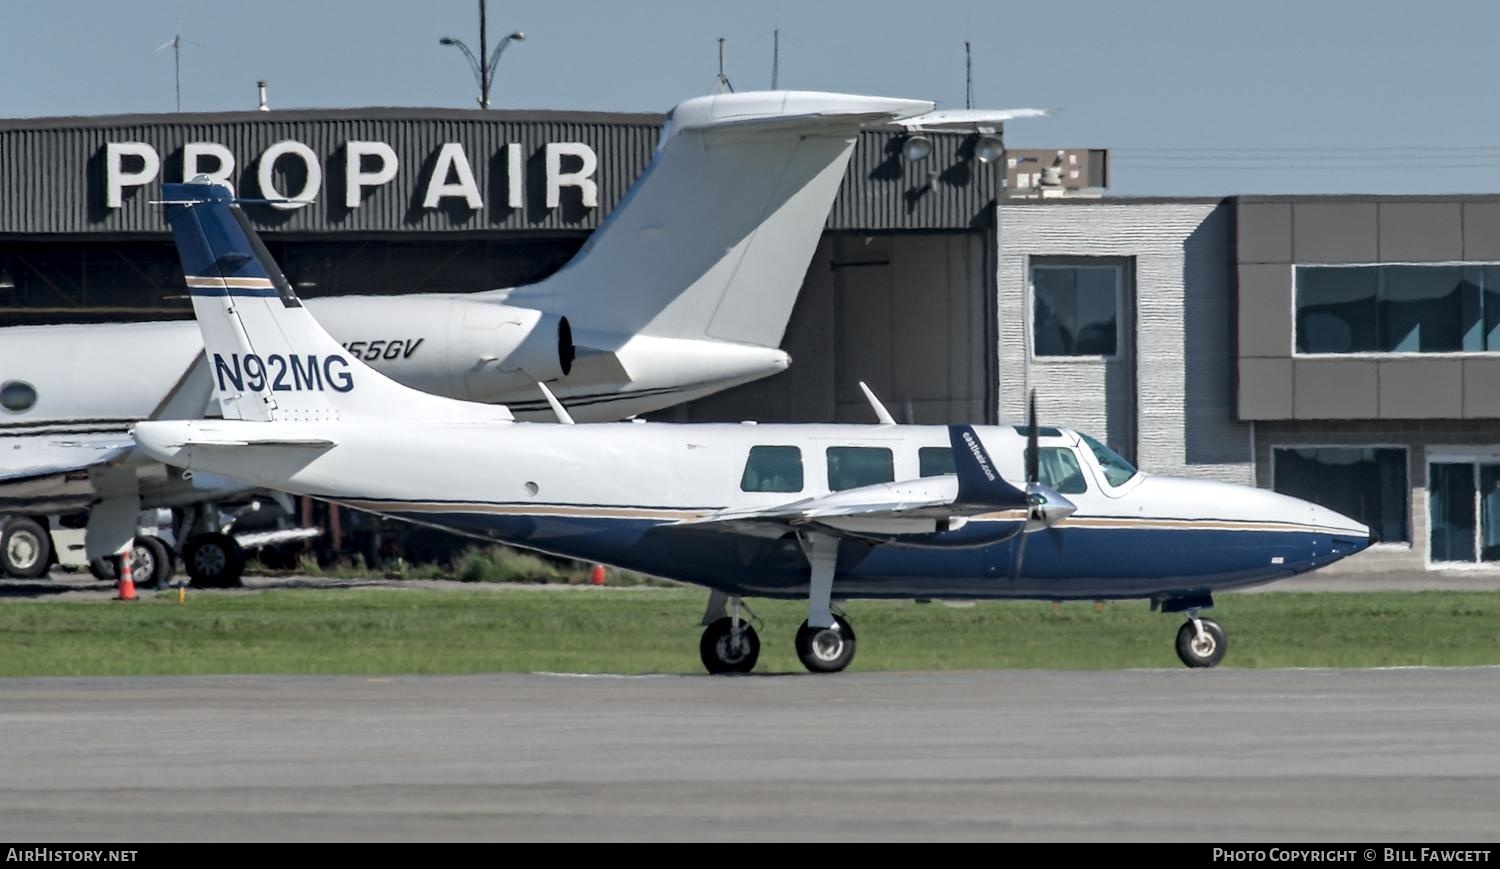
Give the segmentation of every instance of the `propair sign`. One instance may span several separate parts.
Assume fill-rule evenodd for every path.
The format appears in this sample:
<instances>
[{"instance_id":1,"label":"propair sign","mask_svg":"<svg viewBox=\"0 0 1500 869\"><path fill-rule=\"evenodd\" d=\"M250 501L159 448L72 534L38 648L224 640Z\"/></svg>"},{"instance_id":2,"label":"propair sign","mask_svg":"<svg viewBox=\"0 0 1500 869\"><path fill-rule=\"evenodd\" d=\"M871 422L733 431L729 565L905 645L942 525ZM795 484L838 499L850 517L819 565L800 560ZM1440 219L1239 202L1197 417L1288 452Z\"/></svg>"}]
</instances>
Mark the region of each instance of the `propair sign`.
<instances>
[{"instance_id":1,"label":"propair sign","mask_svg":"<svg viewBox=\"0 0 1500 869\"><path fill-rule=\"evenodd\" d=\"M260 197L273 201L270 205L281 210L295 210L316 202L324 186L323 162L311 147L297 140L281 140L267 147L258 157L255 175ZM448 200L458 200L477 212L485 206L473 166L461 142L444 142L437 149L425 177L417 178L424 209L438 208ZM402 167L395 150L384 141L348 140L338 149L343 161L344 207L359 209L368 193L393 183L400 175ZM551 142L544 145L545 208L558 208L563 188L577 188L584 208L598 207L598 187L593 177L598 165L597 153L583 142ZM161 173L162 157L153 144L137 141L111 141L104 146L105 204L110 209L122 208L127 190L153 184ZM202 175L232 188L237 164L235 153L218 141L187 142L182 149L183 181ZM506 207L525 207L525 153L521 143L508 143L502 148L506 173ZM283 190L278 187L277 168L282 167L285 177L302 177L300 190ZM287 172L289 160L296 162L297 173Z\"/></svg>"}]
</instances>

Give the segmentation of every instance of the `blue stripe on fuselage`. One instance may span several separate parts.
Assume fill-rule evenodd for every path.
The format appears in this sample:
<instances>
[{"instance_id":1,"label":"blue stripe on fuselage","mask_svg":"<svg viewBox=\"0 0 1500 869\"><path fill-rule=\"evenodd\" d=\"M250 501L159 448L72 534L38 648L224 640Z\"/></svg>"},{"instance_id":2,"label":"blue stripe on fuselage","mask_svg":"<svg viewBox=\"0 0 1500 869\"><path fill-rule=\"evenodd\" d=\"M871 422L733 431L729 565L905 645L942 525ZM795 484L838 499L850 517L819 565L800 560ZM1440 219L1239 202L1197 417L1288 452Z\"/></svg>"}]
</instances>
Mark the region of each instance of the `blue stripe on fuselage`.
<instances>
[{"instance_id":1,"label":"blue stripe on fuselage","mask_svg":"<svg viewBox=\"0 0 1500 869\"><path fill-rule=\"evenodd\" d=\"M1314 532L1171 528L1094 528L1061 526L1028 536L1021 575L1012 579L1013 550L1020 538L975 548L916 548L846 539L841 542L835 596L852 598L998 598L1081 599L1140 598L1224 589L1272 581L1319 567L1366 548L1368 539ZM602 562L628 569L750 596L795 598L807 594L807 561L793 535L768 540L655 520L557 516L523 516L457 512L391 512L387 514L422 524L439 526L576 559Z\"/></svg>"},{"instance_id":2,"label":"blue stripe on fuselage","mask_svg":"<svg viewBox=\"0 0 1500 869\"><path fill-rule=\"evenodd\" d=\"M280 294L275 288L230 288L219 287L215 288L190 288L190 294L194 296L207 297L255 297L259 298L276 297Z\"/></svg>"}]
</instances>

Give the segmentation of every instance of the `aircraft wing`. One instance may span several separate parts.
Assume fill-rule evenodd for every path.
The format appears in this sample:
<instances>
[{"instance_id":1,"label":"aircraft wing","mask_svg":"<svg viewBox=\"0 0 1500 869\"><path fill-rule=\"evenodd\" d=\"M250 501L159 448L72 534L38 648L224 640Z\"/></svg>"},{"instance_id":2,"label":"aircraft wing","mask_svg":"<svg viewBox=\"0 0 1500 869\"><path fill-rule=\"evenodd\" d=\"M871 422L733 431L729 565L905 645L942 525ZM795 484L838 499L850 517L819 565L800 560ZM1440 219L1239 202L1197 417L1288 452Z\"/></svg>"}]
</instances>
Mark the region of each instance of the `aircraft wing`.
<instances>
[{"instance_id":1,"label":"aircraft wing","mask_svg":"<svg viewBox=\"0 0 1500 869\"><path fill-rule=\"evenodd\" d=\"M906 482L877 484L767 507L730 508L687 520L679 524L742 526L755 523L794 526L830 519L854 517L899 519L912 518L940 518L954 515L957 480L953 475Z\"/></svg>"},{"instance_id":2,"label":"aircraft wing","mask_svg":"<svg viewBox=\"0 0 1500 869\"><path fill-rule=\"evenodd\" d=\"M766 507L728 508L679 523L754 534L781 533L798 526L817 524L829 530L868 533L873 529L892 534L929 534L974 517L1026 521L1029 504L1026 493L1003 480L972 426L949 426L955 473L900 482L879 483Z\"/></svg>"},{"instance_id":3,"label":"aircraft wing","mask_svg":"<svg viewBox=\"0 0 1500 869\"><path fill-rule=\"evenodd\" d=\"M112 463L125 457L136 446L127 433L93 435L71 435L66 440L53 436L40 436L24 439L24 443L12 443L9 438L4 443L25 455L27 464L0 468L0 484L16 483L75 472L82 472L91 467Z\"/></svg>"}]
</instances>

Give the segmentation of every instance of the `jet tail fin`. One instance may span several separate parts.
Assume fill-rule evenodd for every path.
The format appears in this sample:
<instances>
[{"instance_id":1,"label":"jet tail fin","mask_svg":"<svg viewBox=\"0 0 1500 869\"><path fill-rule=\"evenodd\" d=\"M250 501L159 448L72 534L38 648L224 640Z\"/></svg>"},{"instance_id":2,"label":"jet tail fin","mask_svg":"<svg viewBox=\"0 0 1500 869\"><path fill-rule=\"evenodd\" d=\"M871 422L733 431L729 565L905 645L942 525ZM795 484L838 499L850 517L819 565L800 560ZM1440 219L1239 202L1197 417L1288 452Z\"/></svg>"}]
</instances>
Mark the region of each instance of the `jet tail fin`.
<instances>
[{"instance_id":1,"label":"jet tail fin","mask_svg":"<svg viewBox=\"0 0 1500 869\"><path fill-rule=\"evenodd\" d=\"M310 316L226 187L196 180L190 183L164 185L166 211L203 338L208 367L225 418L261 421L277 420L443 418L511 419L504 407L459 402L416 391L395 382L353 358Z\"/></svg>"},{"instance_id":2,"label":"jet tail fin","mask_svg":"<svg viewBox=\"0 0 1500 869\"><path fill-rule=\"evenodd\" d=\"M721 341L778 348L861 128L930 111L930 102L815 92L761 92L718 95L687 100L671 110L655 157L627 195L569 264L542 282L508 291L509 302L567 315L575 331Z\"/></svg>"}]
</instances>

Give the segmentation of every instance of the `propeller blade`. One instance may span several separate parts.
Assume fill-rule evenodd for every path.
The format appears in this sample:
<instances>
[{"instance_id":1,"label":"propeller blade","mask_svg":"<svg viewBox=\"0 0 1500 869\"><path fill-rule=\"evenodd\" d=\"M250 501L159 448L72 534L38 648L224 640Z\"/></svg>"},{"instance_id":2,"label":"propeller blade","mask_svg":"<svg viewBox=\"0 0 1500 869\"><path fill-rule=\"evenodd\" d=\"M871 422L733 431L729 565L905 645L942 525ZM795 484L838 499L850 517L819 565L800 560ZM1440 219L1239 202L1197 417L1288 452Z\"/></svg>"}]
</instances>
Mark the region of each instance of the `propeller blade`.
<instances>
[{"instance_id":1,"label":"propeller blade","mask_svg":"<svg viewBox=\"0 0 1500 869\"><path fill-rule=\"evenodd\" d=\"M1028 486L1039 482L1040 473L1039 466L1038 431L1036 413L1036 394L1034 388L1030 394L1028 420L1028 436L1026 458L1026 481Z\"/></svg>"},{"instance_id":2,"label":"propeller blade","mask_svg":"<svg viewBox=\"0 0 1500 869\"><path fill-rule=\"evenodd\" d=\"M1017 535L1020 538L1015 549L1012 562L1011 578L1014 580L1018 578L1024 562L1024 555L1028 539L1031 535L1023 531Z\"/></svg>"}]
</instances>

